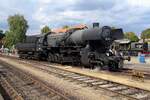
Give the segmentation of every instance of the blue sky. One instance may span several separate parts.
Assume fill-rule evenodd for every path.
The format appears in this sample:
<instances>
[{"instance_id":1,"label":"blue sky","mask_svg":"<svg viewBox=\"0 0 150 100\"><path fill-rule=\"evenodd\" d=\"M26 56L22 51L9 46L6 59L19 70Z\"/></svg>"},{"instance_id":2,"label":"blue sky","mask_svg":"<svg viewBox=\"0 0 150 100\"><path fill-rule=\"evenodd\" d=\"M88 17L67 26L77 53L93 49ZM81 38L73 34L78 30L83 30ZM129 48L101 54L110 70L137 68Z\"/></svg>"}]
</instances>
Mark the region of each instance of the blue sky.
<instances>
[{"instance_id":1,"label":"blue sky","mask_svg":"<svg viewBox=\"0 0 150 100\"><path fill-rule=\"evenodd\" d=\"M35 34L39 33L41 28L45 25L47 25L52 28L55 28L60 27L64 25L73 25L81 23L90 25L93 22L100 22L100 26L106 25L123 28L125 32L131 31L135 32L139 35L141 31L147 28L150 28L150 0L0 0L0 29L7 30L8 28L7 19L9 15L20 14L24 15L24 17L28 20L29 28L27 34Z\"/></svg>"}]
</instances>

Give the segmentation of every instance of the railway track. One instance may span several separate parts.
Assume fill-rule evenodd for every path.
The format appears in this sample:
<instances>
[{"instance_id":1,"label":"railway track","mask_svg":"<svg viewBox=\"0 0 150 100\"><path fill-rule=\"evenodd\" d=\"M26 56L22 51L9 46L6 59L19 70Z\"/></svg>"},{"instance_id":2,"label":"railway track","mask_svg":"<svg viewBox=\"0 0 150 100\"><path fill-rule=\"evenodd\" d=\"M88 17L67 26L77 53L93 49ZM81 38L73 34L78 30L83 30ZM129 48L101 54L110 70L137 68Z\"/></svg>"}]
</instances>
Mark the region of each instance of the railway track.
<instances>
[{"instance_id":1,"label":"railway track","mask_svg":"<svg viewBox=\"0 0 150 100\"><path fill-rule=\"evenodd\" d=\"M110 73L115 75L122 74L120 75L132 76L134 71L142 73L144 75L144 79L150 79L150 71L144 70L146 71L141 70L137 69L139 70L135 69L127 68L123 68L122 71L118 72L110 72L107 70L104 71L108 73L110 74ZM9 58L20 60L27 60L25 59L21 59L17 57L13 56L6 55L2 54L0 54L0 56L4 57ZM41 63L48 64L48 63L44 61L40 61L43 62ZM32 60L32 61L36 61L34 60ZM31 62L31 58L30 60ZM28 59L27 61L29 61ZM37 61L37 63L38 63L38 62ZM73 67L74 67L74 66L73 65Z\"/></svg>"},{"instance_id":2,"label":"railway track","mask_svg":"<svg viewBox=\"0 0 150 100\"><path fill-rule=\"evenodd\" d=\"M9 97L9 100L11 98L13 100L23 100L23 99L19 94L11 85L2 74L1 72L0 78L0 82L1 88L2 86Z\"/></svg>"},{"instance_id":3,"label":"railway track","mask_svg":"<svg viewBox=\"0 0 150 100\"><path fill-rule=\"evenodd\" d=\"M19 60L20 63L29 64L33 66L33 67L50 74L52 74L60 78L62 78L66 80L68 80L72 82L75 82L82 85L87 87L91 87L97 90L102 90L100 89L104 90L114 93L114 98L120 97L128 100L150 100L150 91L148 91L133 87L122 84L120 84L110 81L89 76L81 74L68 71L57 68L47 64L48 63L42 62L41 62L30 60Z\"/></svg>"},{"instance_id":4,"label":"railway track","mask_svg":"<svg viewBox=\"0 0 150 100\"><path fill-rule=\"evenodd\" d=\"M29 64L35 67L40 70L50 74L52 74L58 77L63 78L72 82L75 82L82 85L87 87L91 87L97 90L101 89L104 90L111 92L115 94L115 97L113 98L120 96L122 98L126 98L128 100L150 100L150 91L148 91L133 87L122 84L120 84L110 81L106 80L93 77L92 77L82 74L72 72L60 69L44 63L35 61L29 61L25 60L23 61L21 60L19 61L25 64ZM45 67L42 67L43 66Z\"/></svg>"},{"instance_id":5,"label":"railway track","mask_svg":"<svg viewBox=\"0 0 150 100\"><path fill-rule=\"evenodd\" d=\"M5 66L5 68L1 68L0 71L0 84L4 89L9 96L11 100L72 100L70 99L64 95L51 88L45 83L44 83L36 78L30 74L25 72L20 71L19 69L13 68L9 66L10 67L6 66L8 67Z\"/></svg>"}]
</instances>

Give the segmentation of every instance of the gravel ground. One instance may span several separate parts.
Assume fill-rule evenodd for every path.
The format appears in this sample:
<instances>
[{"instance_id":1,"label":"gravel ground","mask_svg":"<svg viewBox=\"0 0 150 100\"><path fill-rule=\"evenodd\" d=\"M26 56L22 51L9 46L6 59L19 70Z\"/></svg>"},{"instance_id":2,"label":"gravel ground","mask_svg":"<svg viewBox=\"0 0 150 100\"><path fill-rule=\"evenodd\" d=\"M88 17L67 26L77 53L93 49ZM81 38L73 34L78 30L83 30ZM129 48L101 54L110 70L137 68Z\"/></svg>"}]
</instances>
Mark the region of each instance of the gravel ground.
<instances>
[{"instance_id":1,"label":"gravel ground","mask_svg":"<svg viewBox=\"0 0 150 100\"><path fill-rule=\"evenodd\" d=\"M78 97L79 100L112 100L110 97L111 94L105 94L105 92L103 91L95 91L94 89L85 87L84 88L81 86L65 80L53 76L43 72L36 69L30 68L25 65L16 63L12 60L0 57L0 60L2 60L13 65L14 65L19 68L28 72L29 72L38 77L44 81L48 83L55 88L59 89L63 92L67 94L71 95L75 97ZM71 66L67 66L55 65L53 64L52 66L61 68L65 70L68 70L73 72L84 73L84 74L92 76L97 77L108 80L113 81L119 83L126 84L126 85L138 87L146 90L150 90L150 80L145 80L144 82L133 80L132 81L131 77L120 75L107 74L104 72L105 73L95 71L87 70L82 70L79 68L72 68Z\"/></svg>"},{"instance_id":2,"label":"gravel ground","mask_svg":"<svg viewBox=\"0 0 150 100\"><path fill-rule=\"evenodd\" d=\"M89 87L82 87L82 86L72 82L70 82L66 80L64 80L49 74L34 68L29 67L29 64L28 66L23 64L16 63L15 61L9 59L1 58L0 56L0 59L6 62L15 66L16 67L33 74L35 76L47 83L51 86L52 86L65 94L67 94L72 97L73 97L72 100L113 100L110 96L112 95L110 94L111 93L107 94L106 95L106 91L104 94L104 91L98 91L97 89L97 91Z\"/></svg>"},{"instance_id":3,"label":"gravel ground","mask_svg":"<svg viewBox=\"0 0 150 100\"><path fill-rule=\"evenodd\" d=\"M0 96L0 100L4 100L2 97L1 93ZM2 67L1 65L0 68Z\"/></svg>"},{"instance_id":4,"label":"gravel ground","mask_svg":"<svg viewBox=\"0 0 150 100\"><path fill-rule=\"evenodd\" d=\"M142 64L139 62L139 58L137 57L131 57L131 61L127 62L129 61L125 61L125 63L126 63L129 64L127 63L134 64ZM145 59L146 63L143 64L150 64L150 57L145 57Z\"/></svg>"},{"instance_id":5,"label":"gravel ground","mask_svg":"<svg viewBox=\"0 0 150 100\"><path fill-rule=\"evenodd\" d=\"M131 61L130 62L126 61L125 62L124 68L125 66L125 68L136 69L144 71L148 72L146 71L149 71L150 73L150 57L146 57L145 59L146 63L140 63L138 57L131 57Z\"/></svg>"},{"instance_id":6,"label":"gravel ground","mask_svg":"<svg viewBox=\"0 0 150 100\"><path fill-rule=\"evenodd\" d=\"M105 71L101 71L101 72L93 70L85 69L80 70L82 69L80 68L68 66L63 66L63 67L60 65L56 65L52 64L53 67L55 67L66 70L74 72L76 72L87 75L94 77L100 78L103 79L108 80L122 84L124 84L135 87L140 88L145 90L149 90L150 92L150 80L145 79L144 82L135 80L132 80L134 79L130 76L126 76L121 74L117 74L117 77L115 73L109 73Z\"/></svg>"}]
</instances>

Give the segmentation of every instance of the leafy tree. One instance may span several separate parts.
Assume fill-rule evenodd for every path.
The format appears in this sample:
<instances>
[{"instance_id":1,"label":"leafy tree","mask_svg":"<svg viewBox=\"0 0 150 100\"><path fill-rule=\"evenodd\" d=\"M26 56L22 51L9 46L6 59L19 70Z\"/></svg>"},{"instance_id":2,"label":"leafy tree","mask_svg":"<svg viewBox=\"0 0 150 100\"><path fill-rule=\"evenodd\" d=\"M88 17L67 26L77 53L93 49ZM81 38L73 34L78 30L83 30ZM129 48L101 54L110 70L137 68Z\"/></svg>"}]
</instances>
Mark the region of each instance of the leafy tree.
<instances>
[{"instance_id":1,"label":"leafy tree","mask_svg":"<svg viewBox=\"0 0 150 100\"><path fill-rule=\"evenodd\" d=\"M8 21L7 19L9 27L9 31L6 31L5 34L6 35L5 40L5 46L10 48L12 46L19 42L21 42L25 39L26 35L25 35L27 31L28 27L27 21L24 17L24 16L17 14L13 16L9 16Z\"/></svg>"},{"instance_id":2,"label":"leafy tree","mask_svg":"<svg viewBox=\"0 0 150 100\"><path fill-rule=\"evenodd\" d=\"M113 26L113 27L110 28L115 29L117 28Z\"/></svg>"},{"instance_id":3,"label":"leafy tree","mask_svg":"<svg viewBox=\"0 0 150 100\"><path fill-rule=\"evenodd\" d=\"M7 31L5 33L6 38L5 36L4 39L4 43L5 47L11 48L11 46L13 46L15 41L14 36L15 38L15 34L11 33L13 32Z\"/></svg>"},{"instance_id":4,"label":"leafy tree","mask_svg":"<svg viewBox=\"0 0 150 100\"><path fill-rule=\"evenodd\" d=\"M3 39L5 35L3 34L3 30L0 30L0 49L2 47L3 43Z\"/></svg>"},{"instance_id":5,"label":"leafy tree","mask_svg":"<svg viewBox=\"0 0 150 100\"><path fill-rule=\"evenodd\" d=\"M1 39L6 35L3 34L3 30L0 30L0 39Z\"/></svg>"},{"instance_id":6,"label":"leafy tree","mask_svg":"<svg viewBox=\"0 0 150 100\"><path fill-rule=\"evenodd\" d=\"M125 38L129 39L131 42L135 42L139 41L139 39L137 35L133 32L127 32L124 34Z\"/></svg>"},{"instance_id":7,"label":"leafy tree","mask_svg":"<svg viewBox=\"0 0 150 100\"><path fill-rule=\"evenodd\" d=\"M141 35L142 40L143 39L147 39L150 38L150 28L145 30L144 30Z\"/></svg>"},{"instance_id":8,"label":"leafy tree","mask_svg":"<svg viewBox=\"0 0 150 100\"><path fill-rule=\"evenodd\" d=\"M3 30L0 29L0 34L3 34Z\"/></svg>"},{"instance_id":9,"label":"leafy tree","mask_svg":"<svg viewBox=\"0 0 150 100\"><path fill-rule=\"evenodd\" d=\"M48 26L44 26L41 30L41 32L42 34L50 32L51 30Z\"/></svg>"},{"instance_id":10,"label":"leafy tree","mask_svg":"<svg viewBox=\"0 0 150 100\"><path fill-rule=\"evenodd\" d=\"M63 28L64 29L68 29L70 27L68 25L64 25Z\"/></svg>"}]
</instances>

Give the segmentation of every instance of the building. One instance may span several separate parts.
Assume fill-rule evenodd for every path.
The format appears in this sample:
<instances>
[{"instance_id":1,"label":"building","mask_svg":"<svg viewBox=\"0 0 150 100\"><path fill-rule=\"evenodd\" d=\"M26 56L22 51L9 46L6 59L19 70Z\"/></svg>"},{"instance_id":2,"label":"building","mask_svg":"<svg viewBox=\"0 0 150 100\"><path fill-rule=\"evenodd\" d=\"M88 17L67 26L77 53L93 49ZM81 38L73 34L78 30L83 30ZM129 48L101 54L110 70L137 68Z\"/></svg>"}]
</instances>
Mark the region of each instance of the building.
<instances>
[{"instance_id":1,"label":"building","mask_svg":"<svg viewBox=\"0 0 150 100\"><path fill-rule=\"evenodd\" d=\"M68 28L63 28L53 29L52 32L59 33L64 33L71 29L82 29L89 28L87 26L83 24L79 24L79 25L72 26Z\"/></svg>"}]
</instances>

